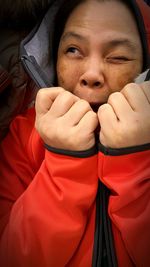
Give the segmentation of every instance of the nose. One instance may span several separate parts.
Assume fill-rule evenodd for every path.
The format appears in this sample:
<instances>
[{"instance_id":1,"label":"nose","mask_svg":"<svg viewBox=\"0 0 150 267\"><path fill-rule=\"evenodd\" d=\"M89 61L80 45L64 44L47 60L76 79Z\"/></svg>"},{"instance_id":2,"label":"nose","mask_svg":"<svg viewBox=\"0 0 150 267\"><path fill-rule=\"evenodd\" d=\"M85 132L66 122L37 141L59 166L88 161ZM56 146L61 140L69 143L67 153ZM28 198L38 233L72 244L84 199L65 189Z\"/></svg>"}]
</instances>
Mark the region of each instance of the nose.
<instances>
[{"instance_id":1,"label":"nose","mask_svg":"<svg viewBox=\"0 0 150 267\"><path fill-rule=\"evenodd\" d=\"M79 82L81 87L97 89L103 87L105 79L104 78L104 71L102 62L96 58L92 59L90 59L85 62L84 67L83 74L81 75L80 80Z\"/></svg>"}]
</instances>

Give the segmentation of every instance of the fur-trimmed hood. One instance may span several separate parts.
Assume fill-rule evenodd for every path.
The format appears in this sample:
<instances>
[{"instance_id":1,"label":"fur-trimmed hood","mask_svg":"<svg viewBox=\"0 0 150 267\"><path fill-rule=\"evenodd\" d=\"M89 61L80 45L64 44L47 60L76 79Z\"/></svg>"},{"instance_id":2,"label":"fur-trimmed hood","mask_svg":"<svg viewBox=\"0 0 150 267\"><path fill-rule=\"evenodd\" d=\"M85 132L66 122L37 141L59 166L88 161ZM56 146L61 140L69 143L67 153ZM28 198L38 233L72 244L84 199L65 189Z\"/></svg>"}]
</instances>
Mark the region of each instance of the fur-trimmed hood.
<instances>
[{"instance_id":1,"label":"fur-trimmed hood","mask_svg":"<svg viewBox=\"0 0 150 267\"><path fill-rule=\"evenodd\" d=\"M54 86L55 76L55 71L53 59L53 53L54 49L53 36L55 28L54 20L58 10L60 6L64 0L55 0L52 1L46 14L39 25L33 30L21 44L21 59L24 66L26 70L32 78L36 83L39 88L44 87L49 87ZM128 2L135 16L140 35L143 48L143 59L144 63L143 66L143 70L144 74L142 74L137 81L138 82L145 79L149 79L149 72L146 70L150 68L150 61L149 63L150 55L150 7L142 0L129 0Z\"/></svg>"}]
</instances>

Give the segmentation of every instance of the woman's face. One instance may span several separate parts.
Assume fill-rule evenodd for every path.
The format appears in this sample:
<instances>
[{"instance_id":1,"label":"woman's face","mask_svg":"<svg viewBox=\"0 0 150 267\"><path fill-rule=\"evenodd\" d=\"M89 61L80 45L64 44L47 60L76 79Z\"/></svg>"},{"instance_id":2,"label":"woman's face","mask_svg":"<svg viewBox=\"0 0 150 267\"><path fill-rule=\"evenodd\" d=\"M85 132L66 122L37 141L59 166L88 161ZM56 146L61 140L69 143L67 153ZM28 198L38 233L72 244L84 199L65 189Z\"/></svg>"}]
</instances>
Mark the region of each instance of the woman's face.
<instances>
[{"instance_id":1,"label":"woman's face","mask_svg":"<svg viewBox=\"0 0 150 267\"><path fill-rule=\"evenodd\" d=\"M139 35L136 24L132 15L126 6L122 3L115 1L109 1L99 2L95 0L89 0L76 7L69 17L60 41L58 52L57 69L58 85L71 92L77 96L88 101L94 107L107 102L108 97L112 92L119 91L128 83L134 81L134 80L142 70L142 49Z\"/></svg>"}]
</instances>

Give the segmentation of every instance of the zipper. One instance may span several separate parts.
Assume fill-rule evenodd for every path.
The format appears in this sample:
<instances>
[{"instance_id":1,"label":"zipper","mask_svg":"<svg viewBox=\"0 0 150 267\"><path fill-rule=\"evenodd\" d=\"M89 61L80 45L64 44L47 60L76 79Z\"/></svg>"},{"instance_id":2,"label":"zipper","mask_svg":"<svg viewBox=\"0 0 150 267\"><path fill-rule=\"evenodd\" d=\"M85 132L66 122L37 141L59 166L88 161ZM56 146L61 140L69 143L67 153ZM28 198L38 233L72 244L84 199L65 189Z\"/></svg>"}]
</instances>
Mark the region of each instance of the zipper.
<instances>
[{"instance_id":1,"label":"zipper","mask_svg":"<svg viewBox=\"0 0 150 267\"><path fill-rule=\"evenodd\" d=\"M99 183L96 201L96 224L94 242L93 256L92 263L92 267L117 267L117 261L114 246L113 238L110 219L109 220L108 214L108 210L107 212L108 206L109 191L99 180Z\"/></svg>"},{"instance_id":2,"label":"zipper","mask_svg":"<svg viewBox=\"0 0 150 267\"><path fill-rule=\"evenodd\" d=\"M45 83L45 79L42 76L42 74L40 70L39 71L38 66L33 56L23 55L22 54L21 59L22 63L25 69L29 75L31 77L38 87L39 88L45 88L50 86L46 81Z\"/></svg>"}]
</instances>

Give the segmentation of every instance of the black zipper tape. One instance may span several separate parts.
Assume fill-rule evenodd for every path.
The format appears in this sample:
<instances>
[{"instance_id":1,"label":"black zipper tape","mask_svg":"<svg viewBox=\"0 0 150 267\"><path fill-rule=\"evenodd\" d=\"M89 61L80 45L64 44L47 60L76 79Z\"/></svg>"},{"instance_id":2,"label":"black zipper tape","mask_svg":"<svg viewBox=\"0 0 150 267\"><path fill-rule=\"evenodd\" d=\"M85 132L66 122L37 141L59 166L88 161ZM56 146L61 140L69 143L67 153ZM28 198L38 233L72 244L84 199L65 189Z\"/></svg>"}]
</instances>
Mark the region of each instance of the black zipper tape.
<instances>
[{"instance_id":1,"label":"black zipper tape","mask_svg":"<svg viewBox=\"0 0 150 267\"><path fill-rule=\"evenodd\" d=\"M96 202L96 224L95 228L94 247L93 252L92 267L118 267L117 262L115 250L114 246L113 233L112 235L111 223L108 214L108 207L109 191L99 180L99 183Z\"/></svg>"}]
</instances>

